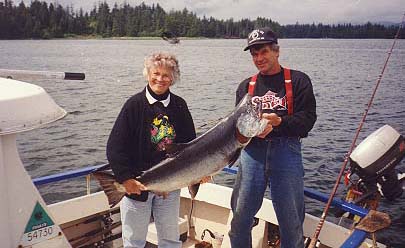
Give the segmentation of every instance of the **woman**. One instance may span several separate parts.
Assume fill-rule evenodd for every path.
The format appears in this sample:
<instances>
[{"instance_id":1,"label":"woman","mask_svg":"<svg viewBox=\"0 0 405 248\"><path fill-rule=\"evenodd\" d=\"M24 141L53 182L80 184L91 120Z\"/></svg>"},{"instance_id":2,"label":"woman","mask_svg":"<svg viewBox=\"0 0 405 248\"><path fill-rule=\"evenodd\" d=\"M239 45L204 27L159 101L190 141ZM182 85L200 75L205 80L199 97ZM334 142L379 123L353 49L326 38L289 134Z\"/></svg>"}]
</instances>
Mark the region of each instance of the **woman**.
<instances>
[{"instance_id":1,"label":"woman","mask_svg":"<svg viewBox=\"0 0 405 248\"><path fill-rule=\"evenodd\" d=\"M145 247L147 231L151 213L156 223L159 247L180 247L178 224L180 197L180 190L168 192L163 195L159 195L153 192L148 192L146 187L134 178L165 158L165 144L189 142L196 137L193 121L186 103L182 98L170 92L170 87L179 80L180 74L178 61L174 55L166 53L155 53L145 59L143 73L148 83L144 89L127 100L120 113L111 132L107 145L107 157L118 182L123 184L127 193L121 202L122 237L124 247Z\"/></svg>"}]
</instances>

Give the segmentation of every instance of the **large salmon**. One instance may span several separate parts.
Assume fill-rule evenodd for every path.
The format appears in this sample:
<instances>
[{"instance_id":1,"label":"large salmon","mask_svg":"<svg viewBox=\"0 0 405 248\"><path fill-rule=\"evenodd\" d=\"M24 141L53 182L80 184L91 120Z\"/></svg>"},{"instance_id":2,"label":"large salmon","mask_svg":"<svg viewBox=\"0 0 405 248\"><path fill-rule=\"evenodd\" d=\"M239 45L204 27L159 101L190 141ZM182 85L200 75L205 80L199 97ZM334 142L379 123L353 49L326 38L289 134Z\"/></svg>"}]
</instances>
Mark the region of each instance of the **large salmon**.
<instances>
[{"instance_id":1,"label":"large salmon","mask_svg":"<svg viewBox=\"0 0 405 248\"><path fill-rule=\"evenodd\" d=\"M190 192L193 198L198 191L198 184L203 177L216 174L226 166L231 166L238 158L242 149L249 143L250 139L263 131L266 121L261 119L261 109L252 105L251 100L251 96L246 95L230 114L205 133L188 143L180 144L170 144L166 149L169 157L162 161L145 172L136 179L146 186L148 190L155 192L168 192L188 186L195 185L194 189ZM104 171L98 171L93 173L100 183L107 196L111 206L117 204L125 194L125 190L123 186L115 182L112 174Z\"/></svg>"}]
</instances>

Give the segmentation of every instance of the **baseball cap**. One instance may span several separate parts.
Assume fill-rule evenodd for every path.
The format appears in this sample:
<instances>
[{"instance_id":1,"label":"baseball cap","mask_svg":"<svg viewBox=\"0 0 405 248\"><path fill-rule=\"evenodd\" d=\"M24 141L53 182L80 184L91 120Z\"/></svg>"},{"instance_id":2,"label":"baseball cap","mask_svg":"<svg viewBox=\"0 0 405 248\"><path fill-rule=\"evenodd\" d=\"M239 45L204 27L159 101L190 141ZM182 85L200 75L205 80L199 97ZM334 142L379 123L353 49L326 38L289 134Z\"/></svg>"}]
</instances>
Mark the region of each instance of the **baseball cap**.
<instances>
[{"instance_id":1,"label":"baseball cap","mask_svg":"<svg viewBox=\"0 0 405 248\"><path fill-rule=\"evenodd\" d=\"M244 49L244 51L249 50L251 46L259 44L274 43L278 43L276 34L268 27L263 27L265 28L259 28L252 31L249 35L247 40L247 44L248 44Z\"/></svg>"}]
</instances>

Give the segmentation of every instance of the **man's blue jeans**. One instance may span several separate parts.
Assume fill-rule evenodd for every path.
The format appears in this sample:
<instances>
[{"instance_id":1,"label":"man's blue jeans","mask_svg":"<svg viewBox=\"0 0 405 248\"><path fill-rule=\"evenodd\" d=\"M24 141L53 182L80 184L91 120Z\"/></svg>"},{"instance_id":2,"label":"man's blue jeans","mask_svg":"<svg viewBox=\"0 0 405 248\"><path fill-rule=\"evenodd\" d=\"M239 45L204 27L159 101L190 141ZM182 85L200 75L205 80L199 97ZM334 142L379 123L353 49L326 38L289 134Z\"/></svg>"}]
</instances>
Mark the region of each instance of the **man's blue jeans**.
<instances>
[{"instance_id":1,"label":"man's blue jeans","mask_svg":"<svg viewBox=\"0 0 405 248\"><path fill-rule=\"evenodd\" d=\"M144 248L146 243L146 238L151 215L152 212L153 214L158 236L158 248L181 248L182 243L179 239L179 230L178 225L180 201L180 189L169 193L166 199L151 192L149 192L147 202L136 201L126 197L123 198L120 205L122 225L122 232L123 246L126 248Z\"/></svg>"},{"instance_id":2,"label":"man's blue jeans","mask_svg":"<svg viewBox=\"0 0 405 248\"><path fill-rule=\"evenodd\" d=\"M302 225L305 217L303 185L303 178L304 172L302 163L301 148L301 143L298 138L288 137L283 137L267 140L255 138L241 153L239 168L232 196L231 203L233 213L233 217L229 234L232 248L245 248L252 247L251 232L255 215L261 207L267 183L269 184L271 197L279 224L282 248L295 248L304 246Z\"/></svg>"}]
</instances>

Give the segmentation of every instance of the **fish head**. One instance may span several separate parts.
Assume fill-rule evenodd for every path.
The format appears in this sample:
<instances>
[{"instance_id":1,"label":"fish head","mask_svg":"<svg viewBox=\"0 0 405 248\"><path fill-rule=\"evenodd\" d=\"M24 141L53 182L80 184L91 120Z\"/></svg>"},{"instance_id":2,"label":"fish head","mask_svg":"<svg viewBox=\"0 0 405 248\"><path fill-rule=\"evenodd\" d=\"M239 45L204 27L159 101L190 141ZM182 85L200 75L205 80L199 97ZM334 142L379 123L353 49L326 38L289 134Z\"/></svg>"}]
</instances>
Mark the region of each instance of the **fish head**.
<instances>
[{"instance_id":1,"label":"fish head","mask_svg":"<svg viewBox=\"0 0 405 248\"><path fill-rule=\"evenodd\" d=\"M240 134L247 138L251 138L258 135L263 132L268 123L268 120L262 118L262 106L260 102L253 104L252 99L252 95L246 94L239 104L238 107L240 114L237 119L236 126Z\"/></svg>"}]
</instances>

